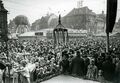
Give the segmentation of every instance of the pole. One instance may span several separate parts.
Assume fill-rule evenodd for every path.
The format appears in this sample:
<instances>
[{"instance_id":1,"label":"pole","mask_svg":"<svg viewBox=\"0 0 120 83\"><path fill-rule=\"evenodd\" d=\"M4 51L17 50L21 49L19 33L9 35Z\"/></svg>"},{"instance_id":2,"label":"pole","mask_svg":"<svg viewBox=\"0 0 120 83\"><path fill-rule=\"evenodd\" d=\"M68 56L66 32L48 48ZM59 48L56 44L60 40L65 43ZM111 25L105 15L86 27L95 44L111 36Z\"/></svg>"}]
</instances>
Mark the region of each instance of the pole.
<instances>
[{"instance_id":1,"label":"pole","mask_svg":"<svg viewBox=\"0 0 120 83\"><path fill-rule=\"evenodd\" d=\"M53 34L54 44L54 49L56 46L56 42L57 44L56 40L57 42L56 37L56 32L57 31L53 30Z\"/></svg>"},{"instance_id":2,"label":"pole","mask_svg":"<svg viewBox=\"0 0 120 83\"><path fill-rule=\"evenodd\" d=\"M106 48L106 52L109 53L109 33L106 33L107 37Z\"/></svg>"},{"instance_id":3,"label":"pole","mask_svg":"<svg viewBox=\"0 0 120 83\"><path fill-rule=\"evenodd\" d=\"M109 53L109 6L110 8L109 4L109 0L107 0L107 10L106 23L106 37L107 35L106 42L106 52Z\"/></svg>"}]
</instances>

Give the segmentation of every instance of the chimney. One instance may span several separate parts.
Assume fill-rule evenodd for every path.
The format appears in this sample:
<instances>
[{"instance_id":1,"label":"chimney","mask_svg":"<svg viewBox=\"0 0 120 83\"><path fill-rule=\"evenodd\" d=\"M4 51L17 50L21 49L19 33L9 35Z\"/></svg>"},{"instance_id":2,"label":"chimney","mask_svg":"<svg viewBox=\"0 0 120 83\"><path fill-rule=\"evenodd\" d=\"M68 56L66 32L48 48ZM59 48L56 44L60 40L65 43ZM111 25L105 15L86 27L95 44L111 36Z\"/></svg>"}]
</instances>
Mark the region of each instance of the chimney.
<instances>
[{"instance_id":1,"label":"chimney","mask_svg":"<svg viewBox=\"0 0 120 83\"><path fill-rule=\"evenodd\" d=\"M104 11L102 11L102 16L104 13Z\"/></svg>"}]
</instances>

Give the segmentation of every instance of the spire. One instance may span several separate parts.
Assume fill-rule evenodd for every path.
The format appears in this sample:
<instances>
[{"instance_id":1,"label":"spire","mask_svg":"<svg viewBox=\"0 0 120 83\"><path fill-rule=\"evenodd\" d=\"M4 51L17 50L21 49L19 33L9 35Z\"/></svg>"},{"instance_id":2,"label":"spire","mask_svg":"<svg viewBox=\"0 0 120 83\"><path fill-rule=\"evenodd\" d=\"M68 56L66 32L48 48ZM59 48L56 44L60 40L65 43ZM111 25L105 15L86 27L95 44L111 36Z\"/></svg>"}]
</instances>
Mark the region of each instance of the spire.
<instances>
[{"instance_id":1,"label":"spire","mask_svg":"<svg viewBox=\"0 0 120 83\"><path fill-rule=\"evenodd\" d=\"M2 0L0 0L0 10L3 6Z\"/></svg>"},{"instance_id":2,"label":"spire","mask_svg":"<svg viewBox=\"0 0 120 83\"><path fill-rule=\"evenodd\" d=\"M8 12L4 7L2 0L0 0L0 11L4 11Z\"/></svg>"},{"instance_id":3,"label":"spire","mask_svg":"<svg viewBox=\"0 0 120 83\"><path fill-rule=\"evenodd\" d=\"M61 15L59 13L59 18L58 23L61 24Z\"/></svg>"}]
</instances>

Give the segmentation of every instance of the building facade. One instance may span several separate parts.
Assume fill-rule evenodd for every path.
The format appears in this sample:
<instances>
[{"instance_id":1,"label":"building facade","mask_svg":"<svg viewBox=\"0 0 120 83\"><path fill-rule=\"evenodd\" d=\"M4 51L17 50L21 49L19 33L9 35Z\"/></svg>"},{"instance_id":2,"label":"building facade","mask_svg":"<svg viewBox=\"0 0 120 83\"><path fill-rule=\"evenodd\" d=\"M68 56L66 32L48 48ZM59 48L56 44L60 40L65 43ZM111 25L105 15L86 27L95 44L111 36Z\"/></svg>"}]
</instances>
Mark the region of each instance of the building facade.
<instances>
[{"instance_id":1,"label":"building facade","mask_svg":"<svg viewBox=\"0 0 120 83\"><path fill-rule=\"evenodd\" d=\"M65 16L63 18L63 23L65 27L74 29L87 30L89 34L90 33L95 34L99 32L103 32L103 31L105 27L105 15L102 11L102 14L97 14L93 12L92 13L92 9L91 11L88 7L83 7L79 8L75 8Z\"/></svg>"},{"instance_id":2,"label":"building facade","mask_svg":"<svg viewBox=\"0 0 120 83\"><path fill-rule=\"evenodd\" d=\"M7 12L9 12L5 9L3 4L1 0L0 1L0 38L1 36L0 40L3 36L3 38L6 38L8 32L7 21Z\"/></svg>"},{"instance_id":3,"label":"building facade","mask_svg":"<svg viewBox=\"0 0 120 83\"><path fill-rule=\"evenodd\" d=\"M96 19L96 33L98 33L98 34L102 32L105 32L106 26L106 14L105 16L104 12L103 10L101 14L97 14Z\"/></svg>"},{"instance_id":4,"label":"building facade","mask_svg":"<svg viewBox=\"0 0 120 83\"><path fill-rule=\"evenodd\" d=\"M82 30L87 29L87 26L85 26L89 24L88 20L90 20L92 23L93 21L96 17L96 15L93 11L92 13L92 9L91 11L88 7L83 7L81 8L75 8L70 11L65 17L64 15L63 22L66 27L67 27L75 29L84 29Z\"/></svg>"},{"instance_id":5,"label":"building facade","mask_svg":"<svg viewBox=\"0 0 120 83\"><path fill-rule=\"evenodd\" d=\"M97 14L95 13L90 9L87 6L83 7L73 8L68 14L61 18L62 22L63 25L67 28L81 30L87 30L88 32L88 34L95 34L100 33L105 31L105 19L106 17L103 11L102 12L101 14ZM44 19L42 18L34 23L32 24L35 26L31 27L36 30L38 30L48 28L55 28L55 26L59 23L57 22L58 18L56 15L52 14L52 15L44 17ZM46 17L46 21L45 19Z\"/></svg>"},{"instance_id":6,"label":"building facade","mask_svg":"<svg viewBox=\"0 0 120 83\"><path fill-rule=\"evenodd\" d=\"M105 23L106 25L105 20L106 17L103 11L102 12L101 14L97 14L93 12L92 13L92 9L91 11L88 7L81 7L79 8L75 8L70 11L66 16L62 17L62 24L67 28L74 29L83 30L87 30L89 35L89 33L91 34L95 34L100 33L105 31ZM54 27L56 23L56 21L57 17L56 19L52 19L51 22L52 24L54 21L54 25L52 26L50 26L54 28Z\"/></svg>"}]
</instances>

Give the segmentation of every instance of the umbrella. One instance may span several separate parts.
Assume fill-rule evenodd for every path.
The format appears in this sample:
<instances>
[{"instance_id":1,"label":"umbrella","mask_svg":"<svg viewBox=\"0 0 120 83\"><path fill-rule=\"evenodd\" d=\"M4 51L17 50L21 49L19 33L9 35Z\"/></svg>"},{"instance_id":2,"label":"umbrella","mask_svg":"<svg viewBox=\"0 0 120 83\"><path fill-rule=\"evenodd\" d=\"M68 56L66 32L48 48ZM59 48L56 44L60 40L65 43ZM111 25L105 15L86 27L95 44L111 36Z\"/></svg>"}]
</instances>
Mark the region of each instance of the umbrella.
<instances>
[{"instance_id":1,"label":"umbrella","mask_svg":"<svg viewBox=\"0 0 120 83\"><path fill-rule=\"evenodd\" d=\"M5 62L4 64L1 60L0 62L0 69L2 69L2 70L6 68Z\"/></svg>"}]
</instances>

